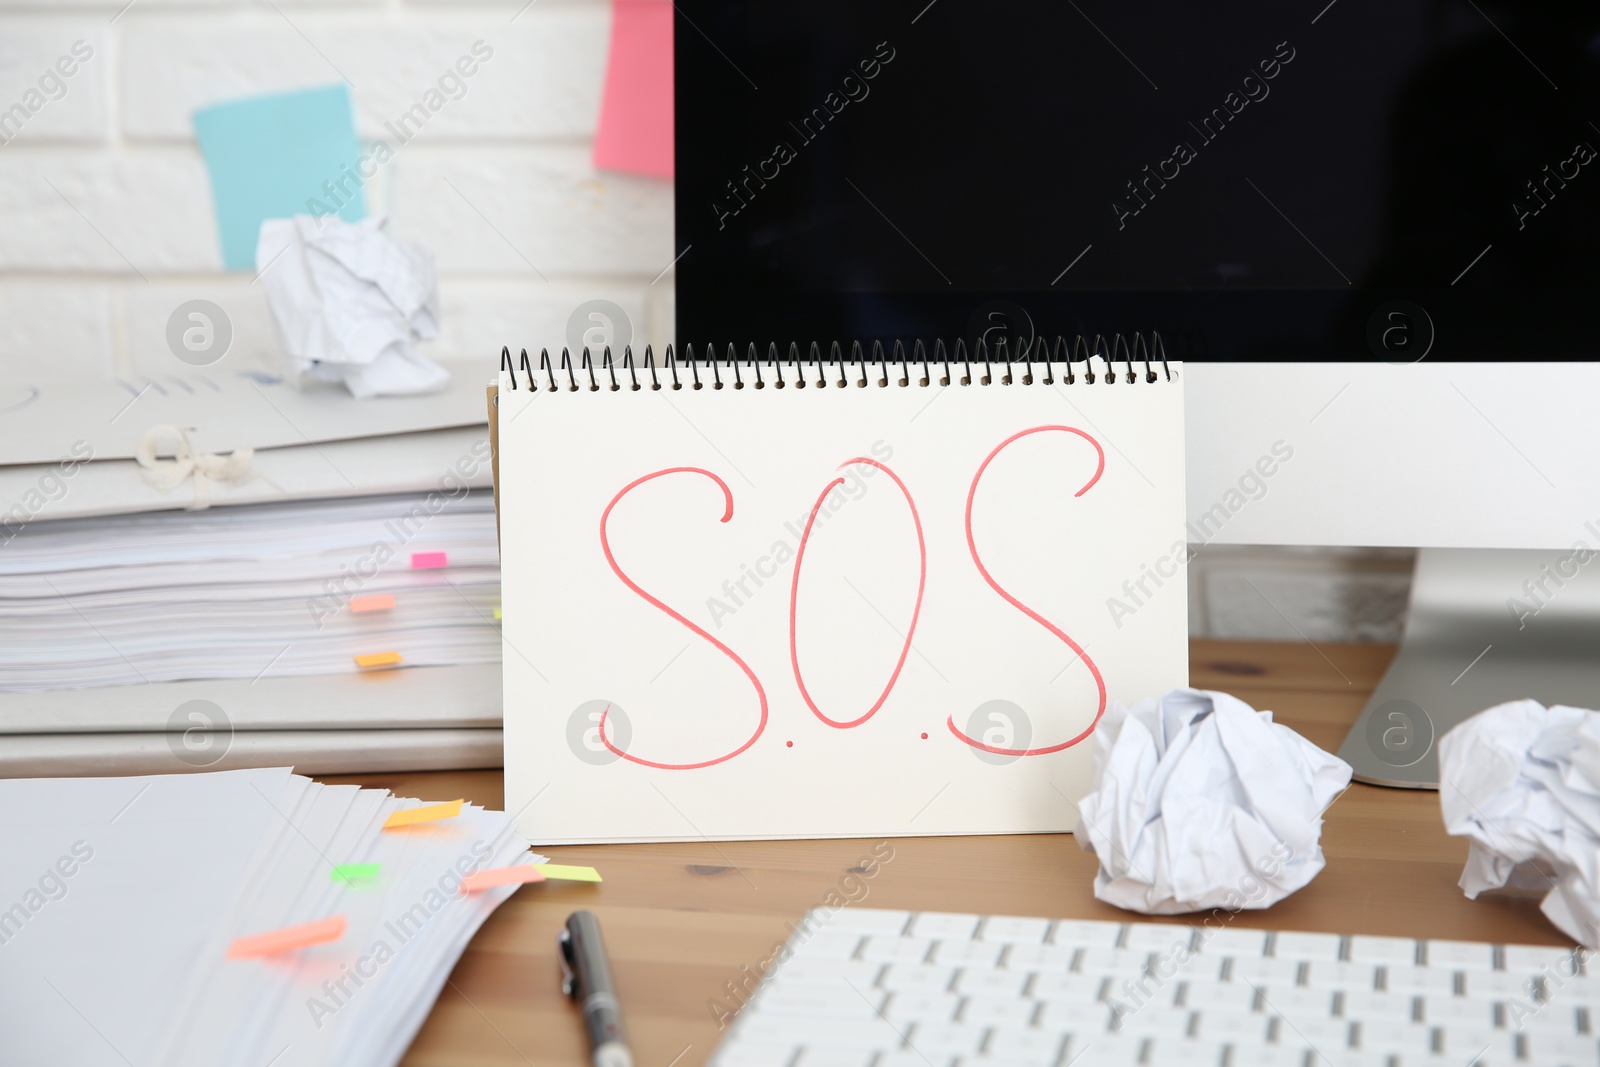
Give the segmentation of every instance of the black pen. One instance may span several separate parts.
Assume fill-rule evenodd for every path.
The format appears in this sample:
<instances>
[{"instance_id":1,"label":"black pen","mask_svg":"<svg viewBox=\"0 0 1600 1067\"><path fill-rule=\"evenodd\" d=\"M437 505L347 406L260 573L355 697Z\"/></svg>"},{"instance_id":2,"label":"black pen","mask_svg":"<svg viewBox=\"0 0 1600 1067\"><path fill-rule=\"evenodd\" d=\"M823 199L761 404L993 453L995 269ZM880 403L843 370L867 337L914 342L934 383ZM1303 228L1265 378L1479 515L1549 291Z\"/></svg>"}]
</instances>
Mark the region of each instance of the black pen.
<instances>
[{"instance_id":1,"label":"black pen","mask_svg":"<svg viewBox=\"0 0 1600 1067\"><path fill-rule=\"evenodd\" d=\"M583 1015L591 1047L593 1067L633 1067L633 1060L622 1027L620 1011L597 919L590 911L581 910L572 914L557 939L563 972L563 992L578 1002Z\"/></svg>"}]
</instances>

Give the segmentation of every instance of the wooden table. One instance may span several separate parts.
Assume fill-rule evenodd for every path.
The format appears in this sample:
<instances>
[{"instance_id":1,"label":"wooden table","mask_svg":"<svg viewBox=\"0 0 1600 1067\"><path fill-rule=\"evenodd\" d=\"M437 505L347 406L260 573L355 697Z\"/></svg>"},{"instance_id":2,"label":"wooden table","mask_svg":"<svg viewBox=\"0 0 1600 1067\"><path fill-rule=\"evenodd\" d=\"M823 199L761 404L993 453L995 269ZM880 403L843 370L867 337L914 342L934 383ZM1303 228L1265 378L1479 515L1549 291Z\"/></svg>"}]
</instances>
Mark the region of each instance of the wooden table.
<instances>
[{"instance_id":1,"label":"wooden table","mask_svg":"<svg viewBox=\"0 0 1600 1067\"><path fill-rule=\"evenodd\" d=\"M1094 860L1069 834L893 839L893 858L868 879L851 873L877 840L848 840L577 846L543 849L554 861L598 866L604 885L550 883L521 889L491 917L467 950L403 1062L411 1067L583 1064L588 1062L581 1019L558 991L555 935L572 909L591 908L602 920L638 1067L693 1067L709 1058L721 1034L709 1002L735 1007L726 983L736 982L788 936L788 926L848 879L867 887L866 907L1128 920L1130 915L1093 899ZM1357 784L1330 808L1322 840L1328 865L1310 886L1265 912L1243 912L1233 920L1239 926L1553 944L1563 941L1529 898L1467 901L1457 886L1467 844L1444 833L1435 792L1385 789ZM1393 655L1390 646L1203 641L1192 642L1193 685L1231 692L1334 751ZM400 795L439 800L461 796L494 809L504 807L500 771L391 774L328 779L390 788Z\"/></svg>"}]
</instances>

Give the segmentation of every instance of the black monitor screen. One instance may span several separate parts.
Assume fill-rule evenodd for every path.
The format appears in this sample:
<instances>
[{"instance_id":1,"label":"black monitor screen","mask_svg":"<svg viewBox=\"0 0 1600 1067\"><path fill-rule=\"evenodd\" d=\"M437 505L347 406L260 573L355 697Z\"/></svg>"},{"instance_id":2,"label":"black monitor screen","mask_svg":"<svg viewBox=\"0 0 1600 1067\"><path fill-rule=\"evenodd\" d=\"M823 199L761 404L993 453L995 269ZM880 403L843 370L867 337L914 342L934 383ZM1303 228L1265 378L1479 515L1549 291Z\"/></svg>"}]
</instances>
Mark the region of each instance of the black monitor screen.
<instances>
[{"instance_id":1,"label":"black monitor screen","mask_svg":"<svg viewBox=\"0 0 1600 1067\"><path fill-rule=\"evenodd\" d=\"M1600 5L1540 0L1313 0L1309 2L1133 0L986 1L679 0L676 27L678 312L679 342L971 338L992 326L1044 335L1161 333L1170 353L1190 358L1569 356L1596 352L1589 319L1600 271Z\"/></svg>"}]
</instances>

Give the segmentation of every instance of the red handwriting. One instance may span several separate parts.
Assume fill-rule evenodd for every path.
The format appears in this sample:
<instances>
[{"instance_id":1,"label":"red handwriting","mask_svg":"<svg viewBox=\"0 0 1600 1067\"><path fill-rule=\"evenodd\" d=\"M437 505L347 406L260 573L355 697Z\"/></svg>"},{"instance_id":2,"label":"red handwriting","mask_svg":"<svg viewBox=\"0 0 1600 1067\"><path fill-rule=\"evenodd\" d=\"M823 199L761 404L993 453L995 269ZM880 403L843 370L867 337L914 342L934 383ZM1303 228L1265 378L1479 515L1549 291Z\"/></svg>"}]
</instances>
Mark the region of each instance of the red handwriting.
<instances>
[{"instance_id":1,"label":"red handwriting","mask_svg":"<svg viewBox=\"0 0 1600 1067\"><path fill-rule=\"evenodd\" d=\"M974 500L979 484L992 461L1011 444L1030 435L1046 432L1064 432L1078 436L1093 446L1097 454L1097 465L1094 474L1073 496L1081 497L1100 479L1105 467L1104 451L1094 437L1077 428L1063 425L1045 425L1021 431L1002 441L985 459L976 472L969 488L965 512L966 539L972 559L985 582L1008 603L1042 626L1073 650L1088 668L1098 688L1098 706L1093 720L1085 730L1066 741L1052 746L1023 749L1010 749L988 745L965 734L956 724L952 715L947 721L948 728L960 740L983 751L1010 756L1035 756L1062 751L1081 742L1092 733L1104 712L1106 704L1106 687L1098 667L1080 644L1061 629L1024 604L996 582L982 561L974 540L972 521Z\"/></svg>"},{"instance_id":2,"label":"red handwriting","mask_svg":"<svg viewBox=\"0 0 1600 1067\"><path fill-rule=\"evenodd\" d=\"M598 727L599 738L608 750L621 758L640 765L665 770L690 770L712 766L732 759L750 748L761 735L768 723L768 700L762 684L746 662L728 647L689 619L643 589L626 574L616 561L609 542L608 522L613 510L624 497L642 484L664 476L682 473L702 475L714 481L721 490L725 501L725 510L719 521L726 523L732 519L734 509L732 493L722 478L707 470L693 467L673 467L646 475L631 482L615 495L605 509L600 519L600 538L605 557L613 572L631 591L715 647L735 663L749 679L760 701L760 719L754 732L744 743L732 751L714 758L692 763L666 763L647 760L620 750L606 736L606 711L602 714Z\"/></svg>"},{"instance_id":3,"label":"red handwriting","mask_svg":"<svg viewBox=\"0 0 1600 1067\"><path fill-rule=\"evenodd\" d=\"M828 495L846 480L838 477L828 484L816 500L802 534L795 559L791 590L789 625L791 662L798 687L806 704L819 720L832 727L846 729L863 725L882 707L899 678L912 644L912 639L920 614L926 580L926 547L920 518L913 498L900 478L888 467L876 460L857 456L840 465L841 470L853 464L864 464L886 473L905 497L915 527L919 550L919 582L914 606L901 651L888 681L876 700L865 713L854 719L846 721L830 718L816 705L805 684L799 661L797 643L797 612L800 578L807 545L817 518Z\"/></svg>"}]
</instances>

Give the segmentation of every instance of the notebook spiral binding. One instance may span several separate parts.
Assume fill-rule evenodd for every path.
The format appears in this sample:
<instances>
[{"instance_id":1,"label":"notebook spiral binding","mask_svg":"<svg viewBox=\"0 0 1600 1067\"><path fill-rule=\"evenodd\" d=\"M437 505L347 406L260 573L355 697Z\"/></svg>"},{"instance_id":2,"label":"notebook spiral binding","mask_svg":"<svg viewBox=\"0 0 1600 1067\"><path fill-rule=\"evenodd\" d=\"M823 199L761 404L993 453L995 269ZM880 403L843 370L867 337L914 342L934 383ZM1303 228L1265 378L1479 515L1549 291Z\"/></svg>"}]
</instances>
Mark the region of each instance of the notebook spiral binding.
<instances>
[{"instance_id":1,"label":"notebook spiral binding","mask_svg":"<svg viewBox=\"0 0 1600 1067\"><path fill-rule=\"evenodd\" d=\"M1081 334L1071 343L1057 335L1053 352L1043 337L1019 346L1014 356L1003 338L992 352L981 337L970 357L964 339L956 340L952 357L942 340L935 340L931 357L921 339L914 342L910 354L899 340L886 355L881 342L873 341L869 356L859 341L853 342L847 359L838 341L832 343L825 361L819 344L813 341L803 359L797 342L790 342L787 357L780 357L777 344L771 342L764 358L752 342L742 358L730 342L722 359L715 355L715 345L706 345L707 359L698 360L691 343L679 359L669 343L659 366L649 345L641 361L636 360L629 346L617 360L607 345L597 361L587 346L576 363L565 347L556 361L542 349L535 369L525 347L515 364L508 346L502 348L501 365L512 388L538 392L704 388L867 387L869 370L875 369L875 385L889 387L891 367L898 370L897 387L1039 384L1134 384L1141 379L1134 366L1142 362L1144 383L1173 378L1159 333L1135 333L1131 345L1121 333L1109 342L1099 334L1090 342ZM920 380L912 377L913 368L921 366ZM1099 360L1103 369L1097 377L1094 361ZM519 383L518 368L527 379ZM982 373L974 379L974 364Z\"/></svg>"}]
</instances>

